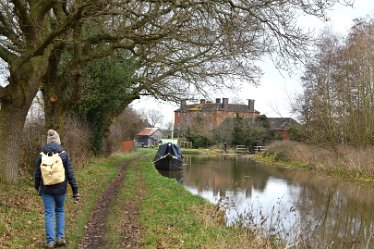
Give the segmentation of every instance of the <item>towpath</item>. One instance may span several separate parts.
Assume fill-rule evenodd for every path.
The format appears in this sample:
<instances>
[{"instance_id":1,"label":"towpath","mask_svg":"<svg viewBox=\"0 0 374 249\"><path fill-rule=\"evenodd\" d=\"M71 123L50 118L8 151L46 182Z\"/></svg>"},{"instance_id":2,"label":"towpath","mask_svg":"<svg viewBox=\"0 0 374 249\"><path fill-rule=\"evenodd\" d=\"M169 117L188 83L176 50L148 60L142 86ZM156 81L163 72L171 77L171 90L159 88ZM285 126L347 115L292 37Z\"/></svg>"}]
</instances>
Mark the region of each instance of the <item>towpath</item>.
<instances>
[{"instance_id":1,"label":"towpath","mask_svg":"<svg viewBox=\"0 0 374 249\"><path fill-rule=\"evenodd\" d=\"M135 200L126 201L124 206L122 208L123 212L117 221L120 222L121 234L120 244L117 248L141 248L137 240L137 236L142 228L136 223L137 216L138 218L140 204L144 195L143 190L144 181L139 169L139 165L131 161L126 161L121 165L119 173L106 188L106 189L98 199L95 206L91 212L84 236L78 247L80 249L102 249L107 248L105 235L107 230L106 223L107 225L107 220L112 208L114 199L117 198L120 187L125 178L126 172L129 166L133 164L136 170L137 179L136 184L136 191Z\"/></svg>"}]
</instances>

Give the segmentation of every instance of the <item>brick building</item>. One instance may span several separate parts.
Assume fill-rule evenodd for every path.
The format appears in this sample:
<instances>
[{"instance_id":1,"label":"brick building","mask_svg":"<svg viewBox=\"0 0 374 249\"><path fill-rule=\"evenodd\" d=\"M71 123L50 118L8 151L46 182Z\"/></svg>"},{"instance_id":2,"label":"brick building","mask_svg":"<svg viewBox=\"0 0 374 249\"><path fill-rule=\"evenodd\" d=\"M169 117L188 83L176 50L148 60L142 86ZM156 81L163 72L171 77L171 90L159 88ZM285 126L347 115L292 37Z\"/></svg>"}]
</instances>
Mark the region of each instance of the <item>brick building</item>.
<instances>
[{"instance_id":1,"label":"brick building","mask_svg":"<svg viewBox=\"0 0 374 249\"><path fill-rule=\"evenodd\" d=\"M277 134L283 138L283 140L289 140L289 138L288 129L293 126L299 125L299 123L295 120L291 118L287 117L289 118L267 118L267 119L269 122L271 129L275 131Z\"/></svg>"},{"instance_id":2,"label":"brick building","mask_svg":"<svg viewBox=\"0 0 374 249\"><path fill-rule=\"evenodd\" d=\"M211 130L221 125L224 120L228 118L234 118L237 113L243 118L246 119L250 118L254 119L260 115L259 111L255 110L254 105L254 99L248 99L248 104L230 104L228 98L217 98L214 102L201 99L199 103L189 103L185 100L181 102L180 108L174 111L174 128L175 132L178 137L184 137L186 132L188 128L196 117L200 117L208 127L210 131Z\"/></svg>"},{"instance_id":3,"label":"brick building","mask_svg":"<svg viewBox=\"0 0 374 249\"><path fill-rule=\"evenodd\" d=\"M135 145L138 147L148 147L158 145L163 138L165 137L163 133L160 130L160 129L153 127L149 127L145 128L138 133L135 138Z\"/></svg>"}]
</instances>

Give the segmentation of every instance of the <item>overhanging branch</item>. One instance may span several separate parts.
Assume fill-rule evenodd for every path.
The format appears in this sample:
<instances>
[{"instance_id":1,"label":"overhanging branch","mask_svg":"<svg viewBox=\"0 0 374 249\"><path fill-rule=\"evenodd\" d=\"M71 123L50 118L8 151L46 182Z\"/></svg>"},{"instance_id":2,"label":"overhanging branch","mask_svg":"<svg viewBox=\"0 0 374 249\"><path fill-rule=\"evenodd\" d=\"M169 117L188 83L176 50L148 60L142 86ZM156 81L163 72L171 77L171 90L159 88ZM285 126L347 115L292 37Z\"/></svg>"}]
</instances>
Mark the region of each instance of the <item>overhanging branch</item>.
<instances>
[{"instance_id":1,"label":"overhanging branch","mask_svg":"<svg viewBox=\"0 0 374 249\"><path fill-rule=\"evenodd\" d=\"M1 45L0 46L0 56L3 60L9 64L13 63L18 57L14 54L9 51L9 50L5 48Z\"/></svg>"},{"instance_id":2,"label":"overhanging branch","mask_svg":"<svg viewBox=\"0 0 374 249\"><path fill-rule=\"evenodd\" d=\"M35 48L21 56L21 58L12 66L12 70L16 70L26 63L30 59L35 56L41 55L44 51L51 43L55 38L62 34L73 26L77 20L81 18L81 15L83 11L83 7L79 9L63 23L60 27L53 31L43 40L38 44Z\"/></svg>"}]
</instances>

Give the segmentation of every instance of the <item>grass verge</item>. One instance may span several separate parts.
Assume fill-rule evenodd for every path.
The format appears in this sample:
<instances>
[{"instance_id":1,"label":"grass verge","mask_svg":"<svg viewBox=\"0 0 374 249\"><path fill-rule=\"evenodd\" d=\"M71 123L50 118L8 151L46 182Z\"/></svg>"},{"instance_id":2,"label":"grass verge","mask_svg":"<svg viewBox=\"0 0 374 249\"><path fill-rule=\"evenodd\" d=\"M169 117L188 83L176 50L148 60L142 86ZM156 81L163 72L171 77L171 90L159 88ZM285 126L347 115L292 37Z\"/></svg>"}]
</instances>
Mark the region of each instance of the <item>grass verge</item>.
<instances>
[{"instance_id":1,"label":"grass verge","mask_svg":"<svg viewBox=\"0 0 374 249\"><path fill-rule=\"evenodd\" d=\"M143 229L140 240L144 248L210 248L214 249L225 248L271 248L271 242L258 237L250 231L233 227L229 228L225 224L222 213L218 211L214 205L209 203L201 197L192 194L173 179L166 178L160 175L149 162L151 160L147 159L140 162L140 168L144 178L145 194L141 206L139 221Z\"/></svg>"},{"instance_id":2,"label":"grass verge","mask_svg":"<svg viewBox=\"0 0 374 249\"><path fill-rule=\"evenodd\" d=\"M182 148L182 154L200 155L219 155L224 153L224 151L219 149L205 148L194 149L192 148Z\"/></svg>"}]
</instances>

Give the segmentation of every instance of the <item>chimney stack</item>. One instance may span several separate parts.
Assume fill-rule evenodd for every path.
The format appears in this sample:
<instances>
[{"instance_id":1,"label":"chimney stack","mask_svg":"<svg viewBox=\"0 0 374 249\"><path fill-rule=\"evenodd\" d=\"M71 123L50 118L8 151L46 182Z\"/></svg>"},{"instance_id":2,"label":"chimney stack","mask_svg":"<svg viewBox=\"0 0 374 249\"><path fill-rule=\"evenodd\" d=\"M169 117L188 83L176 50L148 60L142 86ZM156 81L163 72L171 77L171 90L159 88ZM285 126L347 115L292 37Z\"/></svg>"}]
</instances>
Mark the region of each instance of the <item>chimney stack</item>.
<instances>
[{"instance_id":1,"label":"chimney stack","mask_svg":"<svg viewBox=\"0 0 374 249\"><path fill-rule=\"evenodd\" d=\"M216 104L220 104L221 103L221 99L220 98L216 98Z\"/></svg>"},{"instance_id":2,"label":"chimney stack","mask_svg":"<svg viewBox=\"0 0 374 249\"><path fill-rule=\"evenodd\" d=\"M186 100L181 100L181 104L180 108L183 110L187 109L186 108Z\"/></svg>"},{"instance_id":3,"label":"chimney stack","mask_svg":"<svg viewBox=\"0 0 374 249\"><path fill-rule=\"evenodd\" d=\"M200 104L205 104L206 102L206 100L204 99L200 99Z\"/></svg>"},{"instance_id":4,"label":"chimney stack","mask_svg":"<svg viewBox=\"0 0 374 249\"><path fill-rule=\"evenodd\" d=\"M248 99L248 104L249 110L250 112L254 112L255 111L254 104L255 100L251 99Z\"/></svg>"},{"instance_id":5,"label":"chimney stack","mask_svg":"<svg viewBox=\"0 0 374 249\"><path fill-rule=\"evenodd\" d=\"M226 109L227 109L228 105L229 98L222 98L223 102L223 108Z\"/></svg>"}]
</instances>

